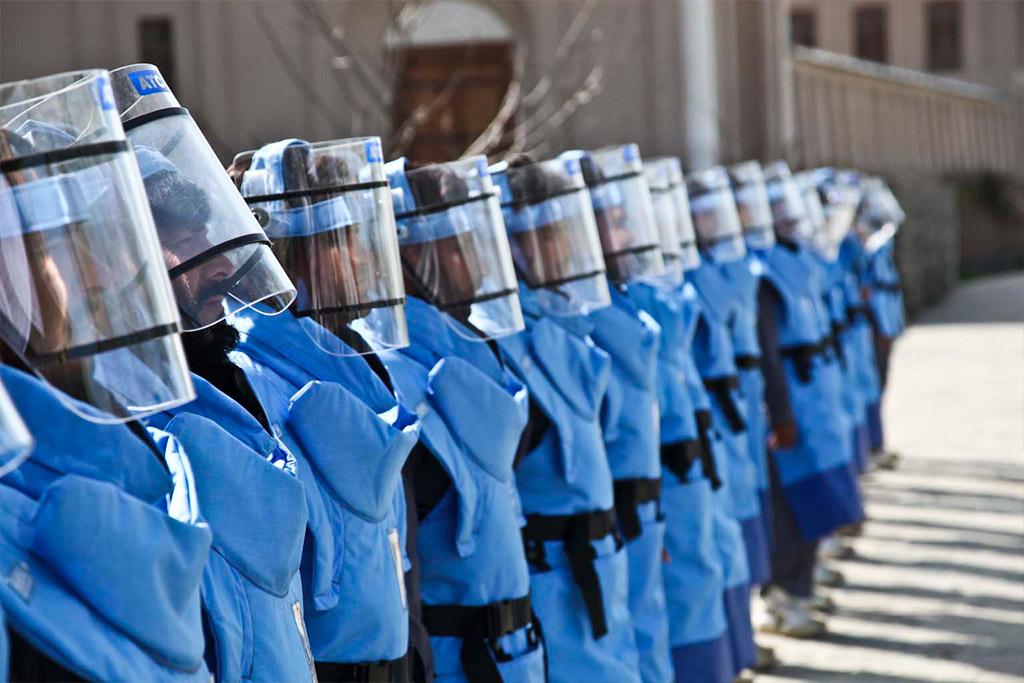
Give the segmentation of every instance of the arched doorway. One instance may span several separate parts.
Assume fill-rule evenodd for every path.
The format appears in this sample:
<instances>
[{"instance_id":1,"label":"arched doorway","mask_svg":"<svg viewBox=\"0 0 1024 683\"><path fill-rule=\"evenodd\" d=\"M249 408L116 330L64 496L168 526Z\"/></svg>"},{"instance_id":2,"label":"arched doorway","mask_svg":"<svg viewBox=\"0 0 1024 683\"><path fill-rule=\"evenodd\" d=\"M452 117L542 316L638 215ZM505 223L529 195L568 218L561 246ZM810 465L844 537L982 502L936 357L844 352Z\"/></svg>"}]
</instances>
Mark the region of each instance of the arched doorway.
<instances>
[{"instance_id":1,"label":"arched doorway","mask_svg":"<svg viewBox=\"0 0 1024 683\"><path fill-rule=\"evenodd\" d=\"M482 4L465 0L439 0L425 7L409 37L401 46L402 64L393 110L396 141L410 159L417 161L444 161L456 158L480 135L497 114L513 74L514 35L499 13ZM400 141L404 134L409 140L404 144ZM413 120L418 112L422 120Z\"/></svg>"}]
</instances>

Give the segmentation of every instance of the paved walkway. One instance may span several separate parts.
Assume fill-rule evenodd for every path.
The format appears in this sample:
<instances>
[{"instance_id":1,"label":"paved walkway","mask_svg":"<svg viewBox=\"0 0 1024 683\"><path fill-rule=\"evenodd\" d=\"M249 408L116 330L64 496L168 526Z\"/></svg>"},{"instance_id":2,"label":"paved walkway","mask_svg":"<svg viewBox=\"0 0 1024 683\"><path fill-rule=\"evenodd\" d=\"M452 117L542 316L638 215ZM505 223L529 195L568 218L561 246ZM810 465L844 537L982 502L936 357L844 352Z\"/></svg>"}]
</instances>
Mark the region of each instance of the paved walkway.
<instances>
[{"instance_id":1,"label":"paved walkway","mask_svg":"<svg viewBox=\"0 0 1024 683\"><path fill-rule=\"evenodd\" d=\"M813 643L766 637L786 664L771 674L758 677L759 683L852 681L858 683L967 682L995 683L1024 681L1024 340L1024 273L970 282L923 316L897 344L885 407L888 446L904 455L899 471L872 474L866 489L870 522L856 544L857 558L835 564L847 576L848 586L832 593L840 609L830 622L830 636Z\"/></svg>"}]
</instances>

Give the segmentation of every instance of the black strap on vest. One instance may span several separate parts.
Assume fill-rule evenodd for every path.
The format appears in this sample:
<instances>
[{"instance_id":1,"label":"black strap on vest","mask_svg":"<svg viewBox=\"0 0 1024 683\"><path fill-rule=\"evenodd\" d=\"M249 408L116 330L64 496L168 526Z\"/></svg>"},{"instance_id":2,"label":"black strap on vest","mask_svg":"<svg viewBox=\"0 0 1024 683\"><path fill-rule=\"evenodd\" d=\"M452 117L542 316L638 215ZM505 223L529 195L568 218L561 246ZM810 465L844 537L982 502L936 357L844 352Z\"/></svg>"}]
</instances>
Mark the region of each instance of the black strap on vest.
<instances>
[{"instance_id":1,"label":"black strap on vest","mask_svg":"<svg viewBox=\"0 0 1024 683\"><path fill-rule=\"evenodd\" d=\"M831 349L844 372L847 370L846 360L843 353L843 347L841 335L848 327L846 323L832 322L832 332L830 336L826 341Z\"/></svg>"},{"instance_id":2,"label":"black strap on vest","mask_svg":"<svg viewBox=\"0 0 1024 683\"><path fill-rule=\"evenodd\" d=\"M722 408L730 430L734 433L740 433L746 430L746 422L737 404L733 393L739 386L738 378L733 375L703 380L705 387L716 399Z\"/></svg>"},{"instance_id":3,"label":"black strap on vest","mask_svg":"<svg viewBox=\"0 0 1024 683\"><path fill-rule=\"evenodd\" d=\"M513 657L502 650L497 639L530 625L536 626L529 633L531 651L537 645L541 636L536 627L538 623L532 609L530 595L521 598L501 601L482 606L442 605L422 605L422 620L430 635L461 638L463 642L460 654L460 659L468 679L476 683L503 683L503 679L497 667L497 662L511 661Z\"/></svg>"},{"instance_id":4,"label":"black strap on vest","mask_svg":"<svg viewBox=\"0 0 1024 683\"><path fill-rule=\"evenodd\" d=\"M660 449L661 461L663 465L673 472L680 481L685 482L689 481L689 472L694 462L701 458L702 445L699 439L689 439L666 444L662 444Z\"/></svg>"},{"instance_id":5,"label":"black strap on vest","mask_svg":"<svg viewBox=\"0 0 1024 683\"><path fill-rule=\"evenodd\" d=\"M717 468L712 447L711 434L713 427L713 420L710 411L704 410L696 410L695 415L698 427L698 434L701 445L700 457L704 474L710 483L713 490L717 490L722 487L722 482L717 472Z\"/></svg>"},{"instance_id":6,"label":"black strap on vest","mask_svg":"<svg viewBox=\"0 0 1024 683\"><path fill-rule=\"evenodd\" d=\"M642 525L639 515L638 507L642 504L660 500L661 484L661 478L631 478L614 480L614 496L616 513L624 540L628 543L640 537L642 533ZM660 519L660 505L657 515Z\"/></svg>"},{"instance_id":7,"label":"black strap on vest","mask_svg":"<svg viewBox=\"0 0 1024 683\"><path fill-rule=\"evenodd\" d=\"M738 369L760 369L762 366L762 360L760 356L749 354L737 354L734 359L735 364Z\"/></svg>"},{"instance_id":8,"label":"black strap on vest","mask_svg":"<svg viewBox=\"0 0 1024 683\"><path fill-rule=\"evenodd\" d=\"M848 325L853 325L859 320L867 318L868 310L866 306L862 304L847 306L846 310L847 322Z\"/></svg>"},{"instance_id":9,"label":"black strap on vest","mask_svg":"<svg viewBox=\"0 0 1024 683\"><path fill-rule=\"evenodd\" d=\"M591 542L613 534L617 546L622 545L618 533L615 510L603 510L573 515L527 515L527 524L522 530L528 562L539 571L550 571L551 567L545 560L544 541L561 541L568 559L571 573L576 584L580 590L587 609L594 640L598 639L607 634L608 630L600 581L594 565L596 554Z\"/></svg>"},{"instance_id":10,"label":"black strap on vest","mask_svg":"<svg viewBox=\"0 0 1024 683\"><path fill-rule=\"evenodd\" d=\"M799 381L803 384L807 384L811 381L813 373L813 358L823 352L823 344L819 343L817 344L804 344L785 347L780 350L783 356L790 359L794 366Z\"/></svg>"},{"instance_id":11,"label":"black strap on vest","mask_svg":"<svg viewBox=\"0 0 1024 683\"><path fill-rule=\"evenodd\" d=\"M409 669L409 658L408 653L399 659L374 662L351 663L315 662L317 678L321 683L404 683L410 679L411 673Z\"/></svg>"}]
</instances>

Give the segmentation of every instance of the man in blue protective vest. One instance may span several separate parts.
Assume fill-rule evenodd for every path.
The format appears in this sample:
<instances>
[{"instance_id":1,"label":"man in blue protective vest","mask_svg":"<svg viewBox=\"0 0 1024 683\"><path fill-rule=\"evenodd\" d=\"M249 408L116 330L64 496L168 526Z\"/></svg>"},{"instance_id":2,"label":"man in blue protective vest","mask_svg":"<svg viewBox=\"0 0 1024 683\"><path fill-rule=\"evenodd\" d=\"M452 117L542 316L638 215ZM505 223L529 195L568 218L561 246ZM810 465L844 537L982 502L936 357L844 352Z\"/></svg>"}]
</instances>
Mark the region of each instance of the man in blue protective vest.
<instances>
[{"instance_id":1,"label":"man in blue protective vest","mask_svg":"<svg viewBox=\"0 0 1024 683\"><path fill-rule=\"evenodd\" d=\"M608 273L612 305L589 315L591 338L612 357L612 372L602 412L605 445L614 480L616 511L629 558L629 605L635 631L642 678L647 683L673 680L662 564L664 549L664 519L660 510L661 465L656 375L660 328L651 316L637 307L628 297L628 285L658 276L665 272L658 232L637 146L631 144L590 152L570 151L560 157L579 160L589 190Z\"/></svg>"},{"instance_id":2,"label":"man in blue protective vest","mask_svg":"<svg viewBox=\"0 0 1024 683\"><path fill-rule=\"evenodd\" d=\"M510 368L530 391L530 411L516 481L526 521L523 533L529 567L533 605L544 626L552 681L641 682L635 633L628 606L628 562L616 521L611 470L605 449L600 412L609 381L610 357L587 335L592 326L584 315L609 305L609 294L596 224L578 159L559 159L537 162L523 156L493 168L518 279L526 328L521 334L504 337L498 342Z\"/></svg>"},{"instance_id":3,"label":"man in blue protective vest","mask_svg":"<svg viewBox=\"0 0 1024 683\"><path fill-rule=\"evenodd\" d=\"M710 403L691 354L696 328L702 316L693 286L683 281L684 273L701 265L680 163L676 158L667 157L643 162L645 174L651 192L667 273L656 282L631 285L628 290L631 299L656 319L662 331L657 373L660 422L662 473L662 511L666 518L666 563L663 568L675 681L694 680L729 683L738 675L727 630L724 573L716 542L714 491L721 486L714 461L719 439L712 431L702 426Z\"/></svg>"},{"instance_id":4,"label":"man in blue protective vest","mask_svg":"<svg viewBox=\"0 0 1024 683\"><path fill-rule=\"evenodd\" d=\"M827 341L840 368L842 407L850 433L848 437L852 455L850 463L856 479L865 471L869 461L869 446L867 436L867 399L859 377L857 335L859 331L853 328L848 313L852 301L848 297L848 274L838 259L840 243L851 227L858 199L855 192L842 192L828 168L798 173L794 177L802 198L807 218L806 224L812 232L802 239L821 267L822 300L829 317L831 331ZM843 544L837 533L820 540L818 552L821 559L842 559L852 555L853 549ZM828 613L834 612L834 603L826 596L817 595L809 602L813 608Z\"/></svg>"},{"instance_id":5,"label":"man in blue protective vest","mask_svg":"<svg viewBox=\"0 0 1024 683\"><path fill-rule=\"evenodd\" d=\"M754 643L750 609L751 569L760 566L767 543L762 522L757 486L757 467L750 457L746 416L746 404L741 394L729 321L736 315L737 299L720 267L724 263L743 259L746 253L739 219L726 171L720 167L690 173L687 178L690 209L702 258L701 265L685 274L696 291L701 313L693 343L693 356L709 398L709 423L721 437L717 450L719 476L724 485L716 494L716 518L719 542L726 574L726 602L730 638L735 668L741 670L758 665L759 651Z\"/></svg>"},{"instance_id":6,"label":"man in blue protective vest","mask_svg":"<svg viewBox=\"0 0 1024 683\"><path fill-rule=\"evenodd\" d=\"M545 682L547 669L541 627L531 603L529 571L521 535L521 511L513 473L528 415L528 394L523 384L506 368L496 341L524 329L513 266L496 192L484 157L469 157L458 161L413 167L403 157L386 165L398 224L400 252L407 292L410 346L381 355L403 403L412 407L423 422L419 457L413 477L416 491L424 623L431 637L439 682Z\"/></svg>"},{"instance_id":7,"label":"man in blue protective vest","mask_svg":"<svg viewBox=\"0 0 1024 683\"><path fill-rule=\"evenodd\" d=\"M784 161L764 168L778 244L763 255L766 265L765 285L760 289L758 328L764 362L767 403L771 426L774 537L772 585L765 591L769 619L762 628L798 637L816 635L809 623L824 624L810 613L819 540L864 516L852 462L851 428L842 406L841 371L830 340L832 332L830 317L821 295L823 271L810 252L811 229L800 193Z\"/></svg>"},{"instance_id":8,"label":"man in blue protective vest","mask_svg":"<svg viewBox=\"0 0 1024 683\"><path fill-rule=\"evenodd\" d=\"M143 427L139 420L161 409L189 402L194 396L178 335L179 321L136 166L117 118L104 113L112 98L107 72L96 70L63 74L5 86L0 173L0 376L36 441L35 456L5 476L0 484L0 602L11 647L0 678L13 681L149 680L207 682L199 588L212 533L198 515L190 463L177 442L165 433ZM80 144L79 134L88 129L88 142ZM8 112L19 113L17 122L7 121Z\"/></svg>"},{"instance_id":9,"label":"man in blue protective vest","mask_svg":"<svg viewBox=\"0 0 1024 683\"><path fill-rule=\"evenodd\" d=\"M226 318L248 308L265 315L280 313L295 299L295 288L271 251L268 238L229 179L203 135L151 65L137 64L112 71L114 101L134 148L176 299L186 330L183 340L198 398L185 408L167 409L150 420L178 438L189 452L196 475L196 495L213 532L213 551L204 572L203 595L207 636L207 661L218 680L289 681L315 680L315 671L303 617L299 569L307 519L305 492L297 474L295 457L281 439L274 417L231 354L240 338Z\"/></svg>"},{"instance_id":10,"label":"man in blue protective vest","mask_svg":"<svg viewBox=\"0 0 1024 683\"><path fill-rule=\"evenodd\" d=\"M895 235L906 216L888 185L880 177L868 177L862 181L862 198L856 221L856 233L863 246L867 261L863 278L874 335L875 359L880 385L880 394L884 394L888 376L889 360L893 344L905 327L904 307L900 279L894 257ZM869 406L869 433L873 464L885 469L895 469L898 458L897 454L885 448L880 399Z\"/></svg>"},{"instance_id":11,"label":"man in blue protective vest","mask_svg":"<svg viewBox=\"0 0 1024 683\"><path fill-rule=\"evenodd\" d=\"M281 427L282 436L299 458L310 511L302 573L306 621L319 681L378 680L388 681L429 680L433 669L429 644L419 637L418 587L405 551L409 530L408 504L400 476L420 433L420 420L396 400L391 377L374 353L407 344L403 288L393 216L378 138L309 142L293 139L279 141L236 157L231 169L246 201L274 241L274 250L300 292L291 313L273 318L247 314L235 324L244 332L239 354L243 369Z\"/></svg>"}]
</instances>

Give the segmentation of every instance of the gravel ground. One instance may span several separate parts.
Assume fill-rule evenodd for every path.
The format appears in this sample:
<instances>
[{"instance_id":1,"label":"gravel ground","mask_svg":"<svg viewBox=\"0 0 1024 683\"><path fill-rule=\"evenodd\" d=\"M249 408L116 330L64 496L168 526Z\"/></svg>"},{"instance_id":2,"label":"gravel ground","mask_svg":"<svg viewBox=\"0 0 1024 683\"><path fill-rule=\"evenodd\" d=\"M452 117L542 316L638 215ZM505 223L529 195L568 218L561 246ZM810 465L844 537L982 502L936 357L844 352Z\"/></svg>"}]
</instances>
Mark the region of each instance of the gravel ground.
<instances>
[{"instance_id":1,"label":"gravel ground","mask_svg":"<svg viewBox=\"0 0 1024 683\"><path fill-rule=\"evenodd\" d=\"M925 313L897 344L885 405L888 446L903 455L898 471L872 473L865 483L869 521L852 560L831 563L846 575L847 585L831 592L840 609L829 622L830 634L820 641L808 642L765 636L762 642L774 646L784 664L769 675L758 676L759 683L788 683L793 681L905 683L923 681L999 683L1024 680L1024 360L1024 273L982 279L963 285L943 303Z\"/></svg>"}]
</instances>

